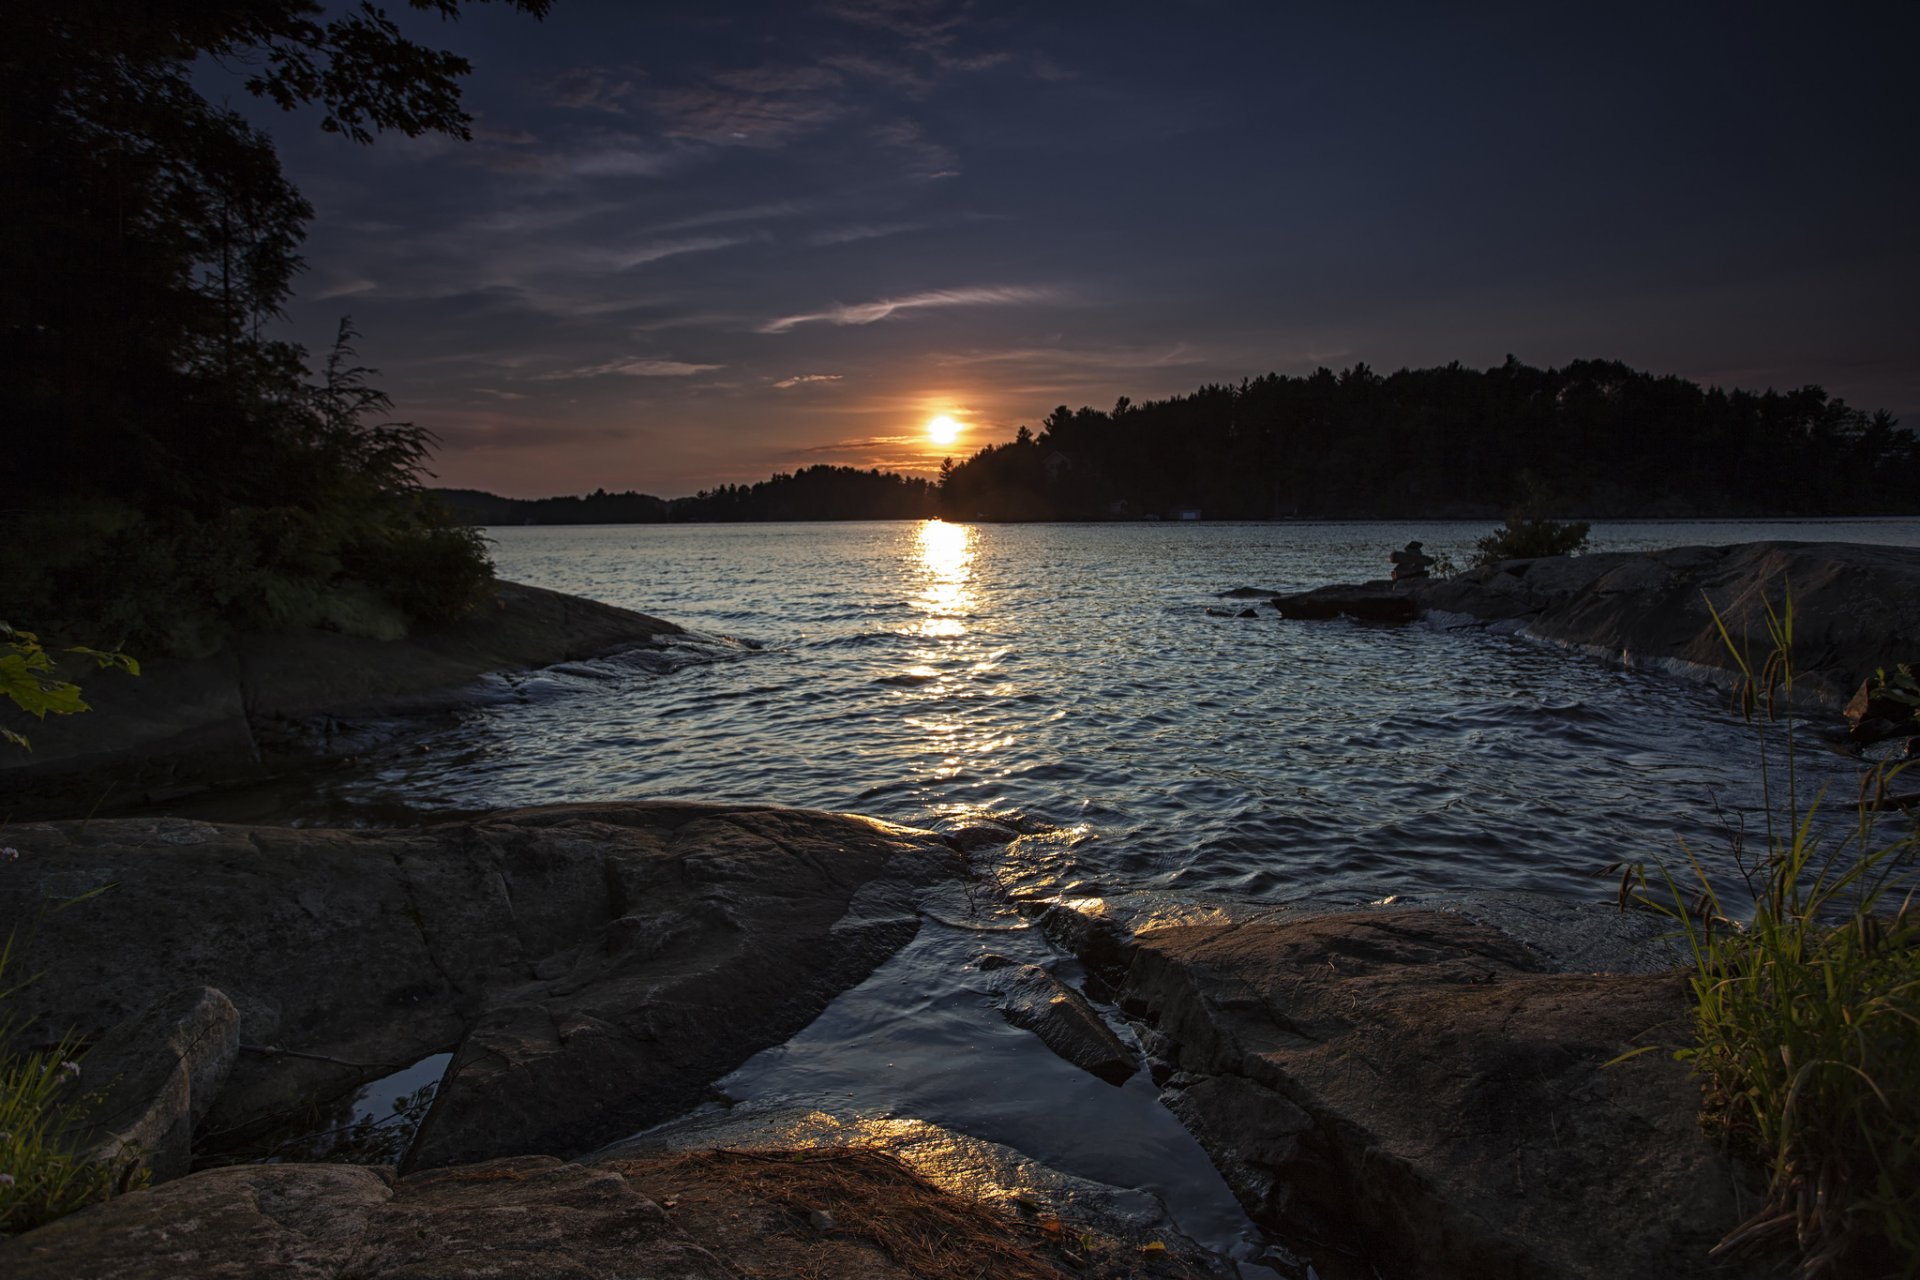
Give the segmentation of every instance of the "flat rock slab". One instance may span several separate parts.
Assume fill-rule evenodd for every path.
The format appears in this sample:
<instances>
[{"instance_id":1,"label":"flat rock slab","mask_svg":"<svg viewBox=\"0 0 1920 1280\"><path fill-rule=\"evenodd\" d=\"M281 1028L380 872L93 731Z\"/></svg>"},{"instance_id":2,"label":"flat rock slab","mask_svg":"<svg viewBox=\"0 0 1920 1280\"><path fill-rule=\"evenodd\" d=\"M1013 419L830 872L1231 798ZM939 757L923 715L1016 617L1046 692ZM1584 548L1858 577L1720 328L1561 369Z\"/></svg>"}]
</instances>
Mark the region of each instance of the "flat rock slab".
<instances>
[{"instance_id":1,"label":"flat rock slab","mask_svg":"<svg viewBox=\"0 0 1920 1280\"><path fill-rule=\"evenodd\" d=\"M710 1083L756 1052L787 1040L914 935L920 890L964 870L960 857L935 835L849 816L766 808L635 802L519 810L415 829L350 831L244 827L170 819L24 824L8 829L19 858L0 865L0 917L37 922L22 933L21 969L44 975L15 997L20 1016L94 1035L189 983L217 987L238 1008L241 1053L196 1145L235 1149L278 1118L350 1094L361 1085L438 1052L456 1052L410 1155L419 1168L525 1153L573 1155L696 1106Z\"/></svg>"},{"instance_id":2,"label":"flat rock slab","mask_svg":"<svg viewBox=\"0 0 1920 1280\"><path fill-rule=\"evenodd\" d=\"M635 1191L619 1172L529 1156L393 1180L389 1170L337 1165L265 1165L209 1170L159 1188L137 1192L61 1220L0 1246L6 1273L20 1280L173 1280L194 1277L279 1277L287 1280L521 1278L565 1276L585 1280L638 1276L734 1280L737 1273L670 1223L664 1210Z\"/></svg>"},{"instance_id":3,"label":"flat rock slab","mask_svg":"<svg viewBox=\"0 0 1920 1280\"><path fill-rule=\"evenodd\" d=\"M988 1275L1004 1280L1191 1278L1221 1274L1201 1261L1108 1235L1077 1221L1000 1214L930 1184L886 1153L868 1150L696 1152L584 1165L539 1157L505 1159L394 1178L389 1170L302 1163L207 1170L161 1188L136 1192L0 1244L0 1272L18 1280L201 1280L275 1277L284 1280L551 1280L747 1280L751 1277L808 1276L823 1280L908 1280L913 1277Z\"/></svg>"},{"instance_id":4,"label":"flat rock slab","mask_svg":"<svg viewBox=\"0 0 1920 1280\"><path fill-rule=\"evenodd\" d=\"M1741 1219L1734 1189L1740 1176L1698 1132L1699 1093L1686 1068L1658 1049L1609 1067L1618 1055L1643 1046L1679 1044L1688 1034L1684 983L1678 975L1558 974L1501 932L1443 912L1380 911L1164 928L1137 936L1121 1003L1156 1024L1184 1092L1174 1104L1260 1222L1285 1234L1358 1242L1389 1273L1491 1277L1595 1277L1711 1274L1707 1251Z\"/></svg>"},{"instance_id":5,"label":"flat rock slab","mask_svg":"<svg viewBox=\"0 0 1920 1280\"><path fill-rule=\"evenodd\" d=\"M1296 620L1324 620L1345 617L1360 621L1402 623L1414 621L1419 611L1409 586L1381 580L1362 584L1326 586L1305 592L1274 596L1270 602L1284 618Z\"/></svg>"},{"instance_id":6,"label":"flat rock slab","mask_svg":"<svg viewBox=\"0 0 1920 1280\"><path fill-rule=\"evenodd\" d=\"M1796 610L1795 649L1799 696L1839 708L1877 668L1920 658L1920 549L1843 543L1761 542L1719 547L1690 546L1645 553L1602 553L1504 562L1482 577L1471 573L1419 585L1414 592L1423 613L1521 625L1538 637L1635 665L1730 680L1735 666L1707 606L1719 611L1735 639L1749 645L1757 671L1768 650L1764 606L1782 607L1790 584Z\"/></svg>"}]
</instances>

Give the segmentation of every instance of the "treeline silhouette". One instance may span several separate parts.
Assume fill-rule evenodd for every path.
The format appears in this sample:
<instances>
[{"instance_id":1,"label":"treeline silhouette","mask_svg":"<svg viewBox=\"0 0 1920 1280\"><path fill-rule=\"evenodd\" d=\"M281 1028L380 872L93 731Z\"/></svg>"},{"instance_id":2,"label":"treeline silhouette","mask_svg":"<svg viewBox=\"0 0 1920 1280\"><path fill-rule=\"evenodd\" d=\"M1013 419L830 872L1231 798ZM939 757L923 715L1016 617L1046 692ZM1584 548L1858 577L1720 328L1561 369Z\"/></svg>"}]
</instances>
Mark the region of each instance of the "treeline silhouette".
<instances>
[{"instance_id":1,"label":"treeline silhouette","mask_svg":"<svg viewBox=\"0 0 1920 1280\"><path fill-rule=\"evenodd\" d=\"M1784 393L1727 391L1596 359L1541 370L1509 358L1485 372L1453 364L1380 376L1361 363L1341 373L1265 377L1137 405L1122 398L1111 411L1055 409L1040 428L942 469L941 510L952 517L1023 520L1165 517L1196 511L1208 519L1495 517L1518 498L1522 471L1543 479L1566 514L1605 517L1880 514L1920 512L1920 445L1888 414L1857 411L1815 385Z\"/></svg>"},{"instance_id":2,"label":"treeline silhouette","mask_svg":"<svg viewBox=\"0 0 1920 1280\"><path fill-rule=\"evenodd\" d=\"M626 523L793 521L919 519L938 513L937 492L932 482L872 469L818 465L749 485L728 485L671 500L631 491L529 500L510 499L470 489L443 489L435 492L463 523L475 525L552 525Z\"/></svg>"},{"instance_id":3,"label":"treeline silhouette","mask_svg":"<svg viewBox=\"0 0 1920 1280\"><path fill-rule=\"evenodd\" d=\"M1346 518L1496 518L1520 500L1550 493L1560 514L1606 518L1920 513L1920 441L1884 411L1868 414L1812 385L1788 393L1727 391L1606 361L1576 361L1560 369L1527 367L1510 356L1503 365L1480 372L1455 364L1380 376L1364 365L1296 377L1276 374L1137 405L1122 397L1111 411L1057 407L1036 433L1023 426L1014 440L944 464L938 484L874 470L823 466L671 500L631 492L533 500L506 499L470 490L437 491L468 524L554 524L922 518L1013 520L1172 519L1191 512L1209 519Z\"/></svg>"}]
</instances>

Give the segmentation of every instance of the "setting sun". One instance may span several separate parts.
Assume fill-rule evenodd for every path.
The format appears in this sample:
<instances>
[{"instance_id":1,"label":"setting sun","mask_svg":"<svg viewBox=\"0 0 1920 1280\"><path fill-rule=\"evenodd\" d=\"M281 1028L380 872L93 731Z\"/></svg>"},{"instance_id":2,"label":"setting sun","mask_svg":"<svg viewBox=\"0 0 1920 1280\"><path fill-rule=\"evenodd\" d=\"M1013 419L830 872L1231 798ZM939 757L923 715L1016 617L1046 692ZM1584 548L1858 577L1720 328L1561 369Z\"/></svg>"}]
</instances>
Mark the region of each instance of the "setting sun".
<instances>
[{"instance_id":1,"label":"setting sun","mask_svg":"<svg viewBox=\"0 0 1920 1280\"><path fill-rule=\"evenodd\" d=\"M928 439L935 444L944 446L953 444L957 439L962 427L952 416L943 414L929 419L925 428Z\"/></svg>"}]
</instances>

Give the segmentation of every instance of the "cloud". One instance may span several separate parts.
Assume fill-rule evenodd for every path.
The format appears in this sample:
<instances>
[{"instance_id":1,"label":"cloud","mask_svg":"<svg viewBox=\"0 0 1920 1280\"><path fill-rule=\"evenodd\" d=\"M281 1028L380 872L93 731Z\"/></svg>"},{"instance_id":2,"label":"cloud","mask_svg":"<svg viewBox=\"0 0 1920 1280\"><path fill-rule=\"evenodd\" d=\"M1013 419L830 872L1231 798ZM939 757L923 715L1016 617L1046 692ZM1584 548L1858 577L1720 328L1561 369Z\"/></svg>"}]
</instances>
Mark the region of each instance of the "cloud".
<instances>
[{"instance_id":1,"label":"cloud","mask_svg":"<svg viewBox=\"0 0 1920 1280\"><path fill-rule=\"evenodd\" d=\"M614 361L591 366L539 375L538 380L545 381L573 380L610 375L619 375L637 377L684 377L722 369L723 365L694 363L672 360L634 358Z\"/></svg>"},{"instance_id":2,"label":"cloud","mask_svg":"<svg viewBox=\"0 0 1920 1280\"><path fill-rule=\"evenodd\" d=\"M890 85L914 97L921 97L932 87L932 80L912 67L900 62L881 59L858 53L828 55L821 60L824 65L852 74L869 77Z\"/></svg>"},{"instance_id":3,"label":"cloud","mask_svg":"<svg viewBox=\"0 0 1920 1280\"><path fill-rule=\"evenodd\" d=\"M633 89L634 79L632 73L596 66L586 66L567 70L554 77L548 86L550 98L557 105L578 110L591 110L614 114L626 114L626 101Z\"/></svg>"},{"instance_id":4,"label":"cloud","mask_svg":"<svg viewBox=\"0 0 1920 1280\"><path fill-rule=\"evenodd\" d=\"M803 324L821 322L842 326L872 324L906 311L961 306L1006 305L1054 300L1059 296L1057 290L1031 287L999 286L926 291L918 294L851 305L839 305L825 311L781 317L764 323L756 330L762 333L783 333Z\"/></svg>"},{"instance_id":5,"label":"cloud","mask_svg":"<svg viewBox=\"0 0 1920 1280\"><path fill-rule=\"evenodd\" d=\"M852 24L885 31L904 38L911 47L926 53L943 50L952 40L961 20L958 16L941 16L949 6L945 0L831 0L821 7L828 15Z\"/></svg>"},{"instance_id":6,"label":"cloud","mask_svg":"<svg viewBox=\"0 0 1920 1280\"><path fill-rule=\"evenodd\" d=\"M344 282L324 288L312 295L316 300L324 300L341 297L353 296L372 292L378 287L375 281L363 278Z\"/></svg>"},{"instance_id":7,"label":"cloud","mask_svg":"<svg viewBox=\"0 0 1920 1280\"><path fill-rule=\"evenodd\" d=\"M797 375L775 382L774 387L782 389L786 389L805 384L827 382L836 382L842 380L842 375L828 374L814 374L810 373Z\"/></svg>"},{"instance_id":8,"label":"cloud","mask_svg":"<svg viewBox=\"0 0 1920 1280\"><path fill-rule=\"evenodd\" d=\"M928 229L935 224L927 222L915 222L878 225L853 225L819 231L808 236L805 242L816 247L823 247L881 238Z\"/></svg>"},{"instance_id":9,"label":"cloud","mask_svg":"<svg viewBox=\"0 0 1920 1280\"><path fill-rule=\"evenodd\" d=\"M719 146L770 146L821 128L842 118L849 109L831 93L841 83L838 74L824 68L781 71L766 69L725 73L704 84L663 90L651 96L648 103L668 136ZM818 70L819 78L806 74Z\"/></svg>"},{"instance_id":10,"label":"cloud","mask_svg":"<svg viewBox=\"0 0 1920 1280\"><path fill-rule=\"evenodd\" d=\"M526 394L512 391L490 388L474 388L476 394L488 396L507 401L513 401L524 400L528 398Z\"/></svg>"},{"instance_id":11,"label":"cloud","mask_svg":"<svg viewBox=\"0 0 1920 1280\"><path fill-rule=\"evenodd\" d=\"M1038 366L1046 369L1119 370L1146 368L1181 368L1205 365L1215 361L1218 356L1195 350L1183 341L1165 347L1125 346L1073 349L1057 346L1041 346L942 354L934 358L941 367L988 365Z\"/></svg>"},{"instance_id":12,"label":"cloud","mask_svg":"<svg viewBox=\"0 0 1920 1280\"><path fill-rule=\"evenodd\" d=\"M671 152L653 151L630 146L615 145L548 157L540 158L539 171L561 177L655 177L663 175L680 162L681 157Z\"/></svg>"},{"instance_id":13,"label":"cloud","mask_svg":"<svg viewBox=\"0 0 1920 1280\"><path fill-rule=\"evenodd\" d=\"M611 250L610 255L613 268L623 271L667 258L690 253L704 252L731 247L747 242L749 238L710 236L678 241L655 242L627 249Z\"/></svg>"},{"instance_id":14,"label":"cloud","mask_svg":"<svg viewBox=\"0 0 1920 1280\"><path fill-rule=\"evenodd\" d=\"M911 160L916 173L923 177L947 177L959 174L958 158L950 148L928 139L918 123L903 119L882 123L871 130L871 136L879 144L905 153Z\"/></svg>"}]
</instances>

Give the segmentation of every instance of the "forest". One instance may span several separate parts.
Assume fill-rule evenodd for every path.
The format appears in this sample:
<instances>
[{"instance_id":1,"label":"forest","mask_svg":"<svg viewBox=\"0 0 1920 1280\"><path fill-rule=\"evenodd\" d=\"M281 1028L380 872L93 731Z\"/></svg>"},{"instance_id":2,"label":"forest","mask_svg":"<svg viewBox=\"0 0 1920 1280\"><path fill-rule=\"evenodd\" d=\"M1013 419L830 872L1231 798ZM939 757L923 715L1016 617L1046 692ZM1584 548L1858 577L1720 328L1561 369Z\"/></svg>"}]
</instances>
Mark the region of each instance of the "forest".
<instances>
[{"instance_id":1,"label":"forest","mask_svg":"<svg viewBox=\"0 0 1920 1280\"><path fill-rule=\"evenodd\" d=\"M872 469L818 465L749 485L725 485L671 500L631 491L529 500L504 498L471 489L442 489L433 491L463 522L473 525L556 525L630 523L919 519L938 513L937 492L932 482Z\"/></svg>"},{"instance_id":2,"label":"forest","mask_svg":"<svg viewBox=\"0 0 1920 1280\"><path fill-rule=\"evenodd\" d=\"M436 490L469 525L945 518L1015 521L1173 519L1190 512L1206 519L1492 519L1549 494L1556 514L1596 519L1905 514L1920 512L1920 444L1886 412L1865 413L1811 385L1789 393L1722 390L1597 359L1539 370L1511 358L1484 372L1453 364L1380 376L1364 365L1294 377L1275 374L1138 405L1122 397L1111 411L1060 406L1034 431L943 465L937 484L878 471L822 466L671 500L631 492L517 501L469 490Z\"/></svg>"},{"instance_id":3,"label":"forest","mask_svg":"<svg viewBox=\"0 0 1920 1280\"><path fill-rule=\"evenodd\" d=\"M1323 368L1307 376L1273 375L1136 405L1123 397L1111 411L1058 407L1040 426L942 469L941 509L951 517L1012 520L1164 518L1195 511L1207 519L1346 518L1494 518L1521 498L1521 474L1539 477L1567 515L1597 518L1905 514L1920 511L1920 444L1888 414L1858 411L1814 385L1789 392L1728 391L1595 359L1540 370L1509 358L1484 372L1453 364L1380 376L1362 363L1337 374Z\"/></svg>"}]
</instances>

